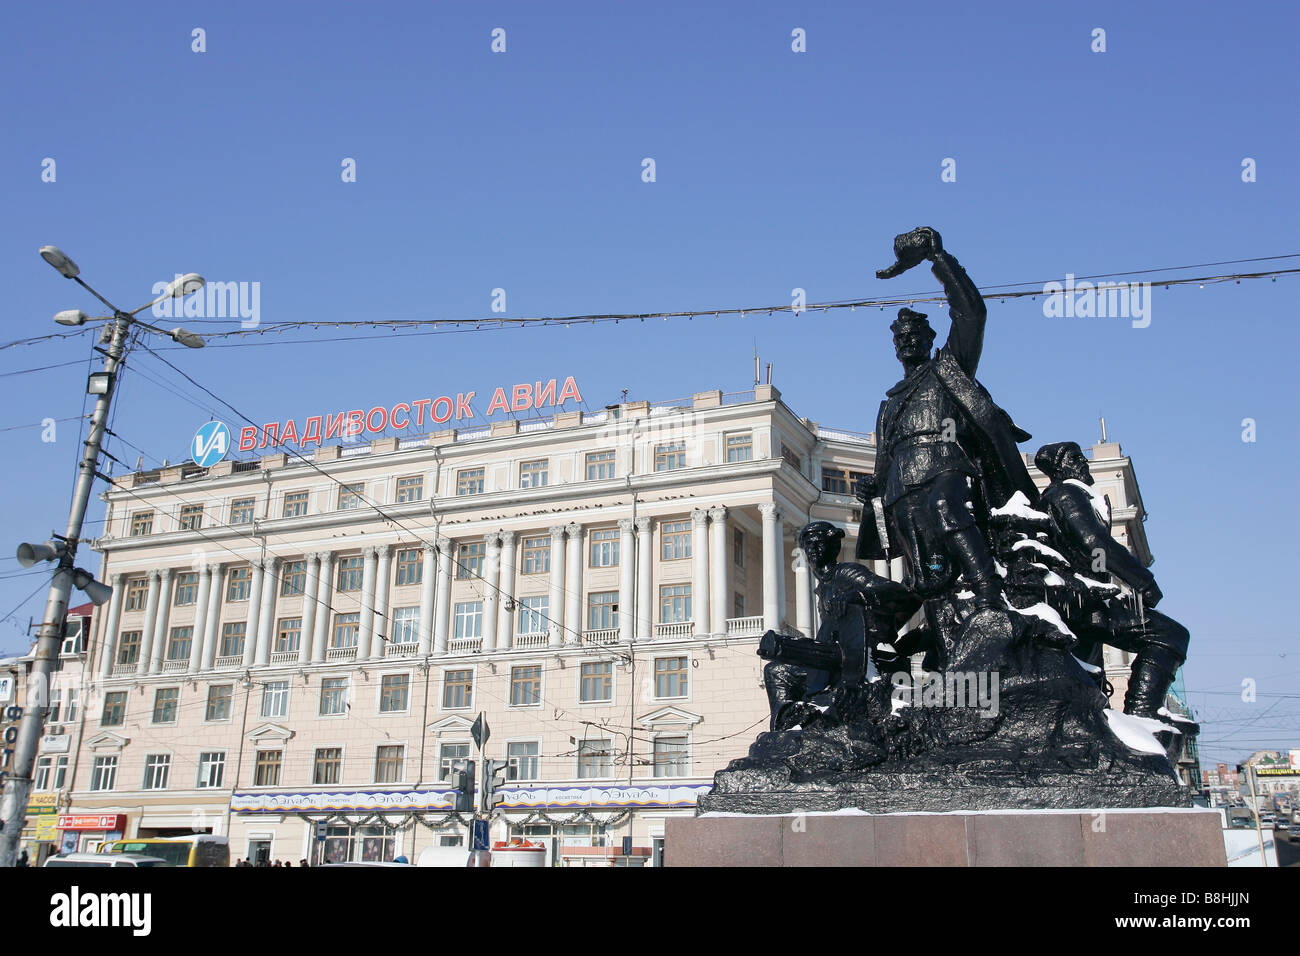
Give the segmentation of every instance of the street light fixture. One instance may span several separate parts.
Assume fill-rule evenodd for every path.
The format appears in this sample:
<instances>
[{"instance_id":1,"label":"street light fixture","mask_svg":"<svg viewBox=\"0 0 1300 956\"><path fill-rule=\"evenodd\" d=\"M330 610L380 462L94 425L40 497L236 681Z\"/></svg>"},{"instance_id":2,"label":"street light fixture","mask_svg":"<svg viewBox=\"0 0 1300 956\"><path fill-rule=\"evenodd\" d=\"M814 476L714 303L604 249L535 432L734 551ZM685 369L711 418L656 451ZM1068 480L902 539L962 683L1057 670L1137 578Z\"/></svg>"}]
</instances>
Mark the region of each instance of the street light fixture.
<instances>
[{"instance_id":1,"label":"street light fixture","mask_svg":"<svg viewBox=\"0 0 1300 956\"><path fill-rule=\"evenodd\" d=\"M63 276L75 281L111 310L111 315L92 319L79 310L65 310L54 317L58 324L77 328L89 321L104 321L108 347L103 370L89 375L86 393L97 396L78 472L66 533L43 544L22 543L16 557L24 568L46 560L55 564L35 651L30 680L34 687L47 687L57 664L71 590L78 587L97 607L112 598L112 587L96 581L91 573L75 566L76 551L95 478L99 475L99 459L118 370L124 359L132 326L139 327L194 349L204 346L201 336L179 327L166 332L135 317L164 298L180 298L203 287L205 279L194 273L184 274L169 283L163 295L129 313L119 309L81 279L79 267L56 246L42 246L38 254ZM48 695L29 696L14 738L5 740L13 745L7 770L0 777L5 783L0 809L0 866L13 867L31 787L33 767L49 707Z\"/></svg>"}]
</instances>

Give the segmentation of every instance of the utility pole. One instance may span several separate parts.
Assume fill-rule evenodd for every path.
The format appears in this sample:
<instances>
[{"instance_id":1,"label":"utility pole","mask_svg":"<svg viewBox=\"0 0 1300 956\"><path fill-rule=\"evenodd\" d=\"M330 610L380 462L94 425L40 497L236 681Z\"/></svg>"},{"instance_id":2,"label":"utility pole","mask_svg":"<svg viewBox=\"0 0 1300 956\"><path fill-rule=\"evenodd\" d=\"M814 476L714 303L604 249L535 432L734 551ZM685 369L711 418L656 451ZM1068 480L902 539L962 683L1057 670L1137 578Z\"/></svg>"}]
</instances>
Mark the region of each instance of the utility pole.
<instances>
[{"instance_id":1,"label":"utility pole","mask_svg":"<svg viewBox=\"0 0 1300 956\"><path fill-rule=\"evenodd\" d=\"M40 254L65 277L75 280L113 311L107 351L95 346L105 357L104 370L90 375L87 392L97 396L79 470L65 534L44 545L21 544L17 556L24 568L42 560L57 561L38 634L28 692L13 750L5 749L7 769L1 773L5 784L0 810L4 830L0 834L0 867L14 866L32 784L32 772L49 708L50 681L57 664L71 590L75 586L84 590L96 605L102 605L111 596L111 588L95 581L92 575L73 566L95 477L104 477L98 469L101 446L118 372L123 363L131 325L136 324L192 347L203 347L202 339L180 328L168 333L134 319L135 314L168 297L179 297L202 286L204 279L194 274L178 277L163 295L130 314L117 309L80 279L78 267L56 247L43 247ZM83 325L88 317L78 310L57 314L59 324Z\"/></svg>"}]
</instances>

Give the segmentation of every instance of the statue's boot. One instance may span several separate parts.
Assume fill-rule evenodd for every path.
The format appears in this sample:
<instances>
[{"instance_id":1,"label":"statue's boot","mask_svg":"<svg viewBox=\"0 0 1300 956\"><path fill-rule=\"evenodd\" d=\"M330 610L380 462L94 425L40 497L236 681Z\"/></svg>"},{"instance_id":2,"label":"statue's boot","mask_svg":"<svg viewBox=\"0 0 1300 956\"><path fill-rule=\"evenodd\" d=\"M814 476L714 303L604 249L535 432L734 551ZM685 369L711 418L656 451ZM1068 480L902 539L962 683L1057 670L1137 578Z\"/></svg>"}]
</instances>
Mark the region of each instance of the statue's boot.
<instances>
[{"instance_id":1,"label":"statue's boot","mask_svg":"<svg viewBox=\"0 0 1300 956\"><path fill-rule=\"evenodd\" d=\"M962 575L974 594L974 609L989 608L1006 609L1001 597L1002 583L996 572L993 559L985 542L977 527L972 525L946 533L946 542L948 550L960 568Z\"/></svg>"},{"instance_id":2,"label":"statue's boot","mask_svg":"<svg viewBox=\"0 0 1300 956\"><path fill-rule=\"evenodd\" d=\"M1160 720L1158 712L1162 706L1178 665L1170 666L1168 655L1156 653L1149 656L1144 652L1139 655L1132 665L1130 680L1125 695L1123 709L1124 714Z\"/></svg>"}]
</instances>

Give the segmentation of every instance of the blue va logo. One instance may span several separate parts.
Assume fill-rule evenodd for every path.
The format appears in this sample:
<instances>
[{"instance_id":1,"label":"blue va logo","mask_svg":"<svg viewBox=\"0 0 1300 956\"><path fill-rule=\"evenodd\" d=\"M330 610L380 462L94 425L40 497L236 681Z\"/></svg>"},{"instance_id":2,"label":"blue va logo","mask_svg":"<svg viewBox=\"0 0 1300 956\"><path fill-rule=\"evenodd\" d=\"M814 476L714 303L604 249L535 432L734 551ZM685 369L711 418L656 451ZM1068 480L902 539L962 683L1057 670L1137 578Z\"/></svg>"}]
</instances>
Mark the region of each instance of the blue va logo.
<instances>
[{"instance_id":1,"label":"blue va logo","mask_svg":"<svg viewBox=\"0 0 1300 956\"><path fill-rule=\"evenodd\" d=\"M231 438L229 430L225 424L215 420L207 423L200 427L194 436L191 447L192 458L198 466L206 468L216 464L223 459L229 450Z\"/></svg>"}]
</instances>

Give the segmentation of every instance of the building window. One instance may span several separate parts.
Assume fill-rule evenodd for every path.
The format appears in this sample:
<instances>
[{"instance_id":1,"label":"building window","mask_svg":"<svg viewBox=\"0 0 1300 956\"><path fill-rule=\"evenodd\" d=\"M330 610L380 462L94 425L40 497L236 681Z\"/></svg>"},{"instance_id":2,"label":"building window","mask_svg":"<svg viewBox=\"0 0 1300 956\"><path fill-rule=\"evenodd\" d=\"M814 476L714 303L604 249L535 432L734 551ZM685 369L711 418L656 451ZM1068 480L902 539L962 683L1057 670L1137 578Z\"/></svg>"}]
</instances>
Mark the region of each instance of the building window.
<instances>
[{"instance_id":1,"label":"building window","mask_svg":"<svg viewBox=\"0 0 1300 956\"><path fill-rule=\"evenodd\" d=\"M594 567L610 567L619 565L619 529L597 529L590 532L590 545L589 566Z\"/></svg>"},{"instance_id":2,"label":"building window","mask_svg":"<svg viewBox=\"0 0 1300 956\"><path fill-rule=\"evenodd\" d=\"M376 752L375 783L393 783L400 782L403 776L404 746L398 745L388 745L378 747Z\"/></svg>"},{"instance_id":3,"label":"building window","mask_svg":"<svg viewBox=\"0 0 1300 956\"><path fill-rule=\"evenodd\" d=\"M739 529L734 529L732 538L733 554L733 563L739 567L744 567L744 533Z\"/></svg>"},{"instance_id":4,"label":"building window","mask_svg":"<svg viewBox=\"0 0 1300 956\"><path fill-rule=\"evenodd\" d=\"M142 789L147 790L155 790L166 789L168 781L171 762L171 756L167 754L148 754L145 759L145 764Z\"/></svg>"},{"instance_id":5,"label":"building window","mask_svg":"<svg viewBox=\"0 0 1300 956\"><path fill-rule=\"evenodd\" d=\"M396 503L416 502L422 500L423 494L423 476L410 476L397 479L396 488Z\"/></svg>"},{"instance_id":6,"label":"building window","mask_svg":"<svg viewBox=\"0 0 1300 956\"><path fill-rule=\"evenodd\" d=\"M36 766L33 784L33 789L39 791L56 790L62 790L65 784L68 765L68 756L64 755L55 758L47 755L38 758Z\"/></svg>"},{"instance_id":7,"label":"building window","mask_svg":"<svg viewBox=\"0 0 1300 956\"><path fill-rule=\"evenodd\" d=\"M506 780L536 780L540 778L539 769L539 743L535 741L508 743L506 752L507 760Z\"/></svg>"},{"instance_id":8,"label":"building window","mask_svg":"<svg viewBox=\"0 0 1300 956\"><path fill-rule=\"evenodd\" d=\"M660 623L679 623L692 621L691 598L691 585L687 584L677 585L660 586Z\"/></svg>"},{"instance_id":9,"label":"building window","mask_svg":"<svg viewBox=\"0 0 1300 956\"><path fill-rule=\"evenodd\" d=\"M593 779L612 777L612 741L608 739L582 740L578 745L577 778L582 779Z\"/></svg>"},{"instance_id":10,"label":"building window","mask_svg":"<svg viewBox=\"0 0 1300 956\"><path fill-rule=\"evenodd\" d=\"M231 717L233 693L233 685L226 684L222 685L210 685L208 689L208 695L206 703L205 716L205 721L218 721L227 720Z\"/></svg>"},{"instance_id":11,"label":"building window","mask_svg":"<svg viewBox=\"0 0 1300 956\"><path fill-rule=\"evenodd\" d=\"M843 469L822 466L822 490L826 492L844 495L849 494L849 488L847 472Z\"/></svg>"},{"instance_id":12,"label":"building window","mask_svg":"<svg viewBox=\"0 0 1300 956\"><path fill-rule=\"evenodd\" d=\"M391 713L404 712L408 709L409 685L409 674L385 674L381 678L379 701L379 712L384 713Z\"/></svg>"},{"instance_id":13,"label":"building window","mask_svg":"<svg viewBox=\"0 0 1300 956\"><path fill-rule=\"evenodd\" d=\"M127 692L111 692L105 694L104 705L101 720L101 726L123 726L127 699Z\"/></svg>"},{"instance_id":14,"label":"building window","mask_svg":"<svg viewBox=\"0 0 1300 956\"><path fill-rule=\"evenodd\" d=\"M420 549L402 549L396 553L396 586L403 586L420 585L422 581L422 557Z\"/></svg>"},{"instance_id":15,"label":"building window","mask_svg":"<svg viewBox=\"0 0 1300 956\"><path fill-rule=\"evenodd\" d=\"M417 606L395 608L391 617L391 626L390 643L397 645L403 645L418 644L420 620L419 615L421 609Z\"/></svg>"},{"instance_id":16,"label":"building window","mask_svg":"<svg viewBox=\"0 0 1300 956\"><path fill-rule=\"evenodd\" d=\"M357 646L359 637L359 624L360 616L359 612L349 612L347 613L336 613L334 626L330 646L335 648L352 647Z\"/></svg>"},{"instance_id":17,"label":"building window","mask_svg":"<svg viewBox=\"0 0 1300 956\"><path fill-rule=\"evenodd\" d=\"M753 461L753 441L751 432L744 433L731 434L726 436L726 459L728 463Z\"/></svg>"},{"instance_id":18,"label":"building window","mask_svg":"<svg viewBox=\"0 0 1300 956\"><path fill-rule=\"evenodd\" d=\"M457 471L456 495L460 496L482 494L484 490L484 480L485 470L481 467L476 468L464 469Z\"/></svg>"},{"instance_id":19,"label":"building window","mask_svg":"<svg viewBox=\"0 0 1300 956\"><path fill-rule=\"evenodd\" d=\"M653 743L654 777L684 777L690 774L688 750L688 742L686 737L657 737Z\"/></svg>"},{"instance_id":20,"label":"building window","mask_svg":"<svg viewBox=\"0 0 1300 956\"><path fill-rule=\"evenodd\" d=\"M301 617L279 619L273 650L278 653L285 653L298 651L301 639L302 621Z\"/></svg>"},{"instance_id":21,"label":"building window","mask_svg":"<svg viewBox=\"0 0 1300 956\"><path fill-rule=\"evenodd\" d=\"M148 583L146 578L131 578L127 583L124 611L139 611L144 610L147 603Z\"/></svg>"},{"instance_id":22,"label":"building window","mask_svg":"<svg viewBox=\"0 0 1300 956\"><path fill-rule=\"evenodd\" d=\"M511 683L510 702L511 706L532 706L541 703L541 675L542 669L540 665L525 665L511 668Z\"/></svg>"},{"instance_id":23,"label":"building window","mask_svg":"<svg viewBox=\"0 0 1300 956\"><path fill-rule=\"evenodd\" d=\"M667 561L688 558L692 557L692 523L689 519L684 521L667 522L662 525L661 532L661 559Z\"/></svg>"},{"instance_id":24,"label":"building window","mask_svg":"<svg viewBox=\"0 0 1300 956\"><path fill-rule=\"evenodd\" d=\"M155 699L152 717L152 723L157 724L172 723L176 721L177 717L179 697L179 688L174 687L170 688L158 688L155 693Z\"/></svg>"},{"instance_id":25,"label":"building window","mask_svg":"<svg viewBox=\"0 0 1300 956\"><path fill-rule=\"evenodd\" d=\"M613 661L582 662L580 669L580 701L585 703L590 702L612 702Z\"/></svg>"},{"instance_id":26,"label":"building window","mask_svg":"<svg viewBox=\"0 0 1300 956\"><path fill-rule=\"evenodd\" d=\"M289 680L267 682L263 688L260 713L262 718L286 717L288 708Z\"/></svg>"},{"instance_id":27,"label":"building window","mask_svg":"<svg viewBox=\"0 0 1300 956\"><path fill-rule=\"evenodd\" d=\"M153 511L142 511L133 513L130 520L130 536L141 536L151 534L153 521Z\"/></svg>"},{"instance_id":28,"label":"building window","mask_svg":"<svg viewBox=\"0 0 1300 956\"><path fill-rule=\"evenodd\" d=\"M619 628L619 592L615 591L591 592L588 597L588 615L587 624L589 630L610 630Z\"/></svg>"},{"instance_id":29,"label":"building window","mask_svg":"<svg viewBox=\"0 0 1300 956\"><path fill-rule=\"evenodd\" d=\"M166 661L187 661L190 656L193 639L193 626L171 627L166 653Z\"/></svg>"},{"instance_id":30,"label":"building window","mask_svg":"<svg viewBox=\"0 0 1300 956\"><path fill-rule=\"evenodd\" d=\"M282 750L256 750L255 757L254 785L268 787L280 785L283 754Z\"/></svg>"},{"instance_id":31,"label":"building window","mask_svg":"<svg viewBox=\"0 0 1300 956\"><path fill-rule=\"evenodd\" d=\"M654 463L654 471L659 472L681 469L686 466L684 441L655 446Z\"/></svg>"},{"instance_id":32,"label":"building window","mask_svg":"<svg viewBox=\"0 0 1300 956\"><path fill-rule=\"evenodd\" d=\"M141 631L123 631L119 636L117 663L121 665L128 665L138 663L141 646Z\"/></svg>"},{"instance_id":33,"label":"building window","mask_svg":"<svg viewBox=\"0 0 1300 956\"><path fill-rule=\"evenodd\" d=\"M479 601L456 603L454 610L454 638L459 639L467 639L478 638L482 636L482 624L483 602Z\"/></svg>"},{"instance_id":34,"label":"building window","mask_svg":"<svg viewBox=\"0 0 1300 956\"><path fill-rule=\"evenodd\" d=\"M230 525L250 524L254 521L255 507L255 498L248 497L233 500L230 507Z\"/></svg>"},{"instance_id":35,"label":"building window","mask_svg":"<svg viewBox=\"0 0 1300 956\"><path fill-rule=\"evenodd\" d=\"M363 556L358 555L341 558L338 565L336 590L341 592L361 591L363 583L364 563Z\"/></svg>"},{"instance_id":36,"label":"building window","mask_svg":"<svg viewBox=\"0 0 1300 956\"><path fill-rule=\"evenodd\" d=\"M616 451L611 450L588 453L586 457L586 479L590 481L615 478Z\"/></svg>"},{"instance_id":37,"label":"building window","mask_svg":"<svg viewBox=\"0 0 1300 956\"><path fill-rule=\"evenodd\" d=\"M346 699L348 683L348 678L326 678L321 680L320 699L318 713L322 716L344 715L346 711Z\"/></svg>"},{"instance_id":38,"label":"building window","mask_svg":"<svg viewBox=\"0 0 1300 956\"><path fill-rule=\"evenodd\" d=\"M660 698L683 698L688 696L688 657L670 657L668 658L656 658L654 662L655 686L655 697Z\"/></svg>"},{"instance_id":39,"label":"building window","mask_svg":"<svg viewBox=\"0 0 1300 956\"><path fill-rule=\"evenodd\" d=\"M440 746L439 763L439 781L450 782L452 773L456 768L456 764L468 760L470 755L470 743L451 743Z\"/></svg>"},{"instance_id":40,"label":"building window","mask_svg":"<svg viewBox=\"0 0 1300 956\"><path fill-rule=\"evenodd\" d=\"M227 602L234 602L247 601L249 596L251 577L251 567L241 567L231 569L228 575L227 596Z\"/></svg>"},{"instance_id":41,"label":"building window","mask_svg":"<svg viewBox=\"0 0 1300 956\"><path fill-rule=\"evenodd\" d=\"M521 462L519 473L519 489L545 487L548 483L548 460Z\"/></svg>"},{"instance_id":42,"label":"building window","mask_svg":"<svg viewBox=\"0 0 1300 956\"><path fill-rule=\"evenodd\" d=\"M176 574L173 598L173 607L195 605L197 596L198 575L195 571Z\"/></svg>"},{"instance_id":43,"label":"building window","mask_svg":"<svg viewBox=\"0 0 1300 956\"><path fill-rule=\"evenodd\" d=\"M305 589L307 569L307 560L285 562L282 568L280 596L297 596L305 594Z\"/></svg>"},{"instance_id":44,"label":"building window","mask_svg":"<svg viewBox=\"0 0 1300 956\"><path fill-rule=\"evenodd\" d=\"M183 531L196 531L201 529L204 504L191 504L181 506L179 518L179 529Z\"/></svg>"},{"instance_id":45,"label":"building window","mask_svg":"<svg viewBox=\"0 0 1300 956\"><path fill-rule=\"evenodd\" d=\"M226 756L224 752L203 752L199 754L197 788L202 789L220 788L223 782L224 770Z\"/></svg>"},{"instance_id":46,"label":"building window","mask_svg":"<svg viewBox=\"0 0 1300 956\"><path fill-rule=\"evenodd\" d=\"M231 622L223 625L220 647L218 656L225 658L243 656L246 631L246 622Z\"/></svg>"},{"instance_id":47,"label":"building window","mask_svg":"<svg viewBox=\"0 0 1300 956\"><path fill-rule=\"evenodd\" d=\"M307 512L309 496L309 491L287 493L284 498L284 504L283 517L288 518L306 516Z\"/></svg>"},{"instance_id":48,"label":"building window","mask_svg":"<svg viewBox=\"0 0 1300 956\"><path fill-rule=\"evenodd\" d=\"M457 565L456 578L462 580L470 579L472 577L481 577L483 570L486 542L461 543L457 549Z\"/></svg>"},{"instance_id":49,"label":"building window","mask_svg":"<svg viewBox=\"0 0 1300 956\"><path fill-rule=\"evenodd\" d=\"M737 618L741 618L745 617L745 597L743 593L739 592L734 592L734 610L733 617Z\"/></svg>"},{"instance_id":50,"label":"building window","mask_svg":"<svg viewBox=\"0 0 1300 956\"><path fill-rule=\"evenodd\" d=\"M444 673L443 708L448 710L468 708L472 706L473 690L473 671L468 669L461 670L449 670Z\"/></svg>"},{"instance_id":51,"label":"building window","mask_svg":"<svg viewBox=\"0 0 1300 956\"><path fill-rule=\"evenodd\" d=\"M355 483L342 485L339 492L339 510L354 510L362 507L365 489L364 483Z\"/></svg>"},{"instance_id":52,"label":"building window","mask_svg":"<svg viewBox=\"0 0 1300 956\"><path fill-rule=\"evenodd\" d=\"M530 635L547 633L549 625L549 596L530 596L517 599L518 611L517 633L521 635Z\"/></svg>"},{"instance_id":53,"label":"building window","mask_svg":"<svg viewBox=\"0 0 1300 956\"><path fill-rule=\"evenodd\" d=\"M319 748L315 750L313 773L313 785L332 785L339 784L341 780L342 748L334 747L330 748Z\"/></svg>"},{"instance_id":54,"label":"building window","mask_svg":"<svg viewBox=\"0 0 1300 956\"><path fill-rule=\"evenodd\" d=\"M550 572L550 552L551 542L549 537L540 536L536 537L527 537L522 540L522 574L545 573Z\"/></svg>"},{"instance_id":55,"label":"building window","mask_svg":"<svg viewBox=\"0 0 1300 956\"><path fill-rule=\"evenodd\" d=\"M90 791L110 791L114 789L118 763L118 755L94 757L90 786Z\"/></svg>"}]
</instances>

